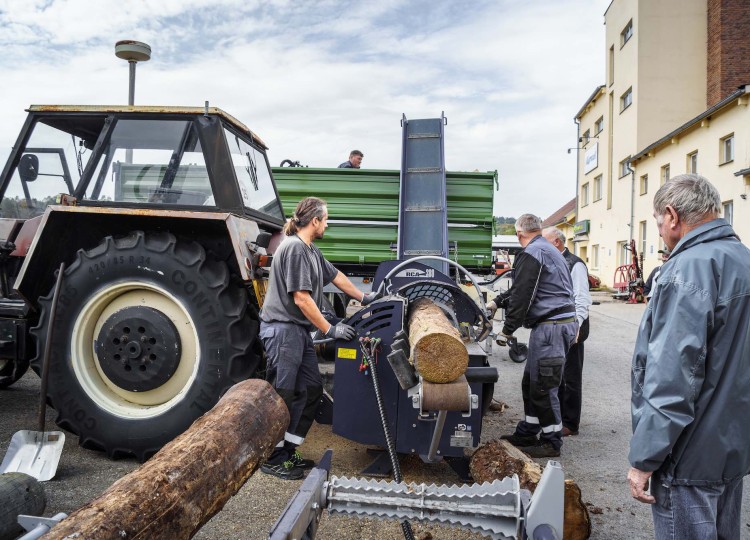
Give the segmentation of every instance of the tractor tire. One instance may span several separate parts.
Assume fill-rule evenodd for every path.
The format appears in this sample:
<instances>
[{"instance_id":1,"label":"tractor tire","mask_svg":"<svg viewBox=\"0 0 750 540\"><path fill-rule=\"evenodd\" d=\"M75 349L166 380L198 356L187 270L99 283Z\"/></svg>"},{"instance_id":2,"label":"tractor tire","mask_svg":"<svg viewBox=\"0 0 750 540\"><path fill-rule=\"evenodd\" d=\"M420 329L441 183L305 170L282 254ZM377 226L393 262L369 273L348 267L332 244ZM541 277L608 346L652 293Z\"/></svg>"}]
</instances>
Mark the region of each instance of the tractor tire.
<instances>
[{"instance_id":1,"label":"tractor tire","mask_svg":"<svg viewBox=\"0 0 750 540\"><path fill-rule=\"evenodd\" d=\"M25 374L29 367L29 363L28 360L4 360L0 359L0 389L8 387L20 379Z\"/></svg>"},{"instance_id":2,"label":"tractor tire","mask_svg":"<svg viewBox=\"0 0 750 540\"><path fill-rule=\"evenodd\" d=\"M105 451L111 459L130 454L144 462L164 445L189 427L194 420L213 407L229 386L256 375L260 362L257 320L251 318L246 290L231 275L226 263L212 259L199 243L179 241L170 233L145 233L138 231L121 238L107 237L96 247L88 251L79 250L73 263L65 270L54 327L47 401L57 412L56 424L79 436L80 446ZM41 311L39 325L32 330L37 342L37 355L31 366L40 371L47 333L52 292L40 299Z\"/></svg>"}]
</instances>

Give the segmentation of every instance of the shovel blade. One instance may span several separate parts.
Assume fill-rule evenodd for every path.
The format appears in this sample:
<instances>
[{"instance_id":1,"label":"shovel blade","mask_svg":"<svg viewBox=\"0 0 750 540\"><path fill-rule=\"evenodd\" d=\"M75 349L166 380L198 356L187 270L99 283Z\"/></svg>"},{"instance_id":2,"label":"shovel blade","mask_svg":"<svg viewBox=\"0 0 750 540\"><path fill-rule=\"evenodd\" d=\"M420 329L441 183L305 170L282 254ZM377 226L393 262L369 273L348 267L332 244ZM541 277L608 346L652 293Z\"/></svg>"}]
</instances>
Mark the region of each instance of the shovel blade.
<instances>
[{"instance_id":1,"label":"shovel blade","mask_svg":"<svg viewBox=\"0 0 750 540\"><path fill-rule=\"evenodd\" d=\"M51 480L55 475L63 448L65 439L64 433L60 431L51 431L43 432L27 430L22 430L15 433L12 438L7 452L0 466L0 473L13 472L25 473L41 481Z\"/></svg>"}]
</instances>

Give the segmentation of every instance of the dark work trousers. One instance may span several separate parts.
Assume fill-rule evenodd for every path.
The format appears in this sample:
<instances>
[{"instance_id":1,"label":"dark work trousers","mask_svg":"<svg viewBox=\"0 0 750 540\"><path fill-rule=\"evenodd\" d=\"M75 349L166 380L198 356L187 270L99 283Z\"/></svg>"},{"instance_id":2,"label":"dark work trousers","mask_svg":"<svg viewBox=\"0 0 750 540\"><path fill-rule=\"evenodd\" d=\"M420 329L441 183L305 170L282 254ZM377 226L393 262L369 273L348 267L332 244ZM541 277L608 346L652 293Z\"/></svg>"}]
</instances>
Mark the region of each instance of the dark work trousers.
<instances>
[{"instance_id":1,"label":"dark work trousers","mask_svg":"<svg viewBox=\"0 0 750 540\"><path fill-rule=\"evenodd\" d=\"M558 450L562 445L562 426L558 390L562 377L566 354L575 338L577 324L573 316L555 321L546 321L539 324L531 330L528 349L528 355L522 380L522 391L525 418L516 426L516 434L522 436L535 436L540 433L540 439L549 441Z\"/></svg>"},{"instance_id":2,"label":"dark work trousers","mask_svg":"<svg viewBox=\"0 0 750 540\"><path fill-rule=\"evenodd\" d=\"M266 378L286 404L290 415L290 422L283 439L278 445L267 462L277 464L289 459L298 445L302 444L314 420L323 390L322 381L318 366L317 358L310 333L303 327L293 323L279 322L261 322L260 335L267 357L267 373Z\"/></svg>"},{"instance_id":3,"label":"dark work trousers","mask_svg":"<svg viewBox=\"0 0 750 540\"><path fill-rule=\"evenodd\" d=\"M589 320L587 317L582 324L579 333L579 340L571 346L567 354L563 374L563 378L558 391L563 426L574 432L579 430L582 402L582 375L584 359L584 343L589 334Z\"/></svg>"}]
</instances>

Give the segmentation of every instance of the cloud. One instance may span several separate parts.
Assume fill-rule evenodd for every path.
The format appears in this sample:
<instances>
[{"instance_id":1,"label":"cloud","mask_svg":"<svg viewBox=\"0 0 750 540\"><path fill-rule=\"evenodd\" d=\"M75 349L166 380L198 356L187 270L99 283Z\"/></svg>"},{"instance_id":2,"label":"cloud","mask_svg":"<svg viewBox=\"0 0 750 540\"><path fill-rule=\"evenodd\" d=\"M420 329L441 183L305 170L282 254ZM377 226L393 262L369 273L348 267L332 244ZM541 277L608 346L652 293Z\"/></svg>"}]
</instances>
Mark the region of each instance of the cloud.
<instances>
[{"instance_id":1,"label":"cloud","mask_svg":"<svg viewBox=\"0 0 750 540\"><path fill-rule=\"evenodd\" d=\"M528 211L547 216L575 195L575 157L564 151L577 140L573 116L603 77L604 33L602 22L608 0L477 1L470 3L434 0L430 1L335 2L166 0L161 1L67 0L30 1L0 0L0 72L4 90L5 120L0 127L0 158L7 154L24 119L23 109L31 103L111 104L127 102L127 66L113 55L116 40L137 39L152 45L152 60L137 66L136 103L202 106L206 99L243 121L267 142L272 165L291 157L311 166L336 166L355 147L365 152L364 167L397 168L400 162L402 112L409 118L447 116L446 159L449 170L499 170L501 187L496 196L496 214L515 215Z\"/></svg>"}]
</instances>

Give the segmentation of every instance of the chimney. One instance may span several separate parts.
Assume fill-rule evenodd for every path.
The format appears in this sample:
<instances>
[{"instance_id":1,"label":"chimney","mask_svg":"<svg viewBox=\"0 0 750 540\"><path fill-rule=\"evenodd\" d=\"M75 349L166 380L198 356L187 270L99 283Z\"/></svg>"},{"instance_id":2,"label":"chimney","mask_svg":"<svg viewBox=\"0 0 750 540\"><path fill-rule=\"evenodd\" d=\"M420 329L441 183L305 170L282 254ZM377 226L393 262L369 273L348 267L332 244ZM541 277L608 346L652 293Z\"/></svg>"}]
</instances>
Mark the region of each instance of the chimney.
<instances>
[{"instance_id":1,"label":"chimney","mask_svg":"<svg viewBox=\"0 0 750 540\"><path fill-rule=\"evenodd\" d=\"M750 4L745 0L707 0L707 108L711 107L744 85L750 84L750 14Z\"/></svg>"}]
</instances>

